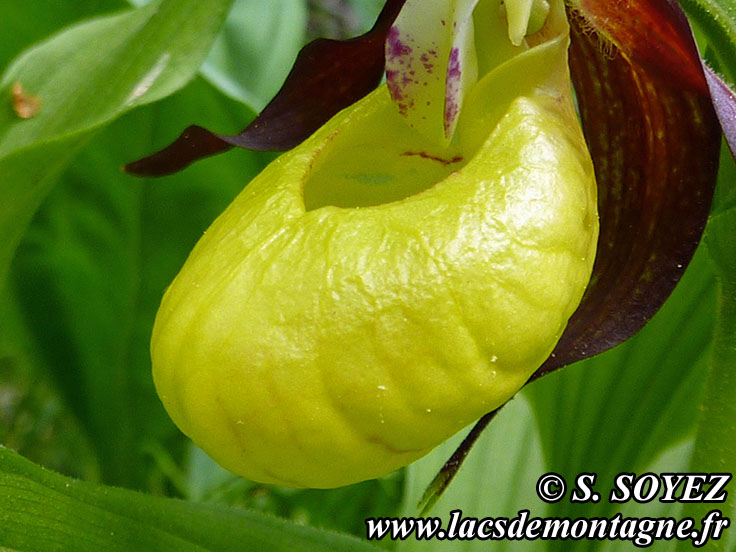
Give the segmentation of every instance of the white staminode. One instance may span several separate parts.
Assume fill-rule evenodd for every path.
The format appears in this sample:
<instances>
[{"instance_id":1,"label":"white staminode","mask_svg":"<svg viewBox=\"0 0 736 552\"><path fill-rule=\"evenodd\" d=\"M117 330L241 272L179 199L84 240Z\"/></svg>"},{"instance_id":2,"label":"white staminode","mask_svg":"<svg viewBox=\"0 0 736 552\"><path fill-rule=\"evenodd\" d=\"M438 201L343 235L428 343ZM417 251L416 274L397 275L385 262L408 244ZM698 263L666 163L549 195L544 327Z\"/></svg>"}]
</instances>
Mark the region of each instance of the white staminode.
<instances>
[{"instance_id":1,"label":"white staminode","mask_svg":"<svg viewBox=\"0 0 736 552\"><path fill-rule=\"evenodd\" d=\"M388 34L386 45L386 73L388 88L397 107L411 127L435 143L447 145L452 141L465 97L482 76L479 65L479 40L482 46L481 64L487 71L512 55L508 48L525 47L524 37L542 28L550 11L550 0L407 0ZM500 44L498 40L504 41L507 32L510 44Z\"/></svg>"}]
</instances>

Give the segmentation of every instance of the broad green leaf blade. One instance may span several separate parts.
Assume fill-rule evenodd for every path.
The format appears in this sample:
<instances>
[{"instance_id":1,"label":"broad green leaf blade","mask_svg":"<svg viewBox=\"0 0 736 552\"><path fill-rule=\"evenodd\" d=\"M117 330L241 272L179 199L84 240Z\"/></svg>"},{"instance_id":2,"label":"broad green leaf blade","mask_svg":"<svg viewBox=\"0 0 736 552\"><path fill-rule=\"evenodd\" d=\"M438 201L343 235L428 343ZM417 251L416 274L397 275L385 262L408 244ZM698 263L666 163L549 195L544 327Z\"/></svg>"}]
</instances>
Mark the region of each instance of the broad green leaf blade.
<instances>
[{"instance_id":1,"label":"broad green leaf blade","mask_svg":"<svg viewBox=\"0 0 736 552\"><path fill-rule=\"evenodd\" d=\"M733 435L736 422L736 293L736 189L734 182L736 171L733 156L736 151L736 127L734 120L736 96L725 84L736 79L736 4L722 0L682 0L682 4L704 38L707 61L725 76L725 80L708 69L707 73L715 107L720 117L730 155L724 144L721 157L721 165L713 212L706 231L705 241L718 284L714 348L696 433L694 453L690 465L691 471L723 471L733 473L736 468L736 440ZM732 522L726 538L710 544L713 550L734 550L736 546L736 532L733 527L736 516L736 493L730 490L727 502L718 506ZM697 518L706 514L714 505L690 504L683 509L683 513Z\"/></svg>"},{"instance_id":2,"label":"broad green leaf blade","mask_svg":"<svg viewBox=\"0 0 736 552\"><path fill-rule=\"evenodd\" d=\"M716 189L711 217L715 216L725 211L736 209L736 186L731 185L725 186L718 185ZM724 139L724 142L721 152L721 162L719 174L719 181L729 183L736 182L736 166L729 148Z\"/></svg>"},{"instance_id":3,"label":"broad green leaf blade","mask_svg":"<svg viewBox=\"0 0 736 552\"><path fill-rule=\"evenodd\" d=\"M201 70L202 74L225 93L244 102L255 110L260 111L277 93L306 38L307 13L305 0L236 0Z\"/></svg>"},{"instance_id":4,"label":"broad green leaf blade","mask_svg":"<svg viewBox=\"0 0 736 552\"><path fill-rule=\"evenodd\" d=\"M223 552L248 550L271 551L369 551L375 548L357 539L293 524L260 514L154 497L120 489L98 486L64 477L43 469L5 448L0 448L0 546L19 552L45 552L58 551L81 552L117 551L128 552L135 550L154 552Z\"/></svg>"},{"instance_id":5,"label":"broad green leaf blade","mask_svg":"<svg viewBox=\"0 0 736 552\"><path fill-rule=\"evenodd\" d=\"M363 29L367 30L375 19L384 4L384 0L351 0L350 4L355 15L355 18L358 23L358 29Z\"/></svg>"},{"instance_id":6,"label":"broad green leaf blade","mask_svg":"<svg viewBox=\"0 0 736 552\"><path fill-rule=\"evenodd\" d=\"M93 480L99 479L99 468L96 457L85 433L59 393L50 377L38 368L44 365L37 352L27 322L22 314L19 298L12 291L12 285L7 285L0 293L0 387L3 396L0 405L0 443L52 469L75 477Z\"/></svg>"},{"instance_id":7,"label":"broad green leaf blade","mask_svg":"<svg viewBox=\"0 0 736 552\"><path fill-rule=\"evenodd\" d=\"M50 141L81 132L105 123L134 106L152 102L170 94L187 83L201 63L226 14L231 0L221 0L205 5L193 1L186 3L160 0L141 8L92 20L71 28L26 51L8 68L0 82L0 87L5 88L18 81L26 90L41 99L41 109L38 115L28 120L21 120L6 109L2 111L0 130L0 155L4 156L42 141Z\"/></svg>"},{"instance_id":8,"label":"broad green leaf blade","mask_svg":"<svg viewBox=\"0 0 736 552\"><path fill-rule=\"evenodd\" d=\"M31 224L12 266L11 279L30 328L37 353L44 363L38 369L49 372L97 448L104 482L138 488L151 488L150 461L144 450L177 434L155 394L150 373L149 342L153 320L165 287L171 282L202 232L265 163L264 155L240 151L221 159L203 163L180 175L149 185L120 172L119 167L129 156L142 153L159 140L177 131L177 116L217 122L225 127L253 113L223 96L202 79L197 79L177 95L129 114L105 128L65 172Z\"/></svg>"},{"instance_id":9,"label":"broad green leaf blade","mask_svg":"<svg viewBox=\"0 0 736 552\"><path fill-rule=\"evenodd\" d=\"M705 52L705 69L715 109L718 114L725 137L731 151L732 158L736 154L736 94L733 89L733 83L736 76L736 7L733 3L720 0L684 0L682 4L699 34L701 50ZM733 192L734 187L730 187L729 191Z\"/></svg>"},{"instance_id":10,"label":"broad green leaf blade","mask_svg":"<svg viewBox=\"0 0 736 552\"><path fill-rule=\"evenodd\" d=\"M736 330L736 208L732 208L713 217L709 223L706 235L707 250L714 266L719 290L713 353L697 428L694 452L690 467L691 472L733 473L736 468L736 439L733 434L736 427ZM688 515L697 518L707 515L710 510L717 508L733 521L736 515L736 494L731 490L726 502L722 504L687 504L683 510ZM710 544L712 550L732 551L736 538L736 531L730 530L723 540ZM733 182L720 182L732 186Z\"/></svg>"},{"instance_id":11,"label":"broad green leaf blade","mask_svg":"<svg viewBox=\"0 0 736 552\"><path fill-rule=\"evenodd\" d=\"M693 439L688 439L668 448L655 458L654 461L638 470L638 474L652 473L656 474L677 473L687 473L689 460L692 455L693 445ZM681 520L686 515L682 513L682 504L676 502L670 503L663 503L655 499L649 502L641 503L631 500L623 504L619 504L616 513L620 512L623 517L631 517L639 519L648 518L662 518L667 517ZM616 552L629 551L640 547L631 546L631 541L607 540L590 547L592 552ZM652 539L651 543L643 536L642 548L652 552L671 552L678 546L677 541L658 540ZM603 501L608 498L609 487L613 488L613 485L595 485L600 488ZM681 540L685 550L691 551L695 549L692 544L692 540ZM700 524L700 519L696 519L696 526ZM707 546L703 549L711 550Z\"/></svg>"},{"instance_id":12,"label":"broad green leaf blade","mask_svg":"<svg viewBox=\"0 0 736 552\"><path fill-rule=\"evenodd\" d=\"M228 472L213 461L201 449L191 444L187 462L187 487L190 493L187 498L194 501L230 505L236 504L303 524L353 535L362 538L366 537L365 519L369 517L401 515L401 505L404 488L403 472L399 471L386 478L371 480L348 486L334 489L293 489L255 483Z\"/></svg>"},{"instance_id":13,"label":"broad green leaf blade","mask_svg":"<svg viewBox=\"0 0 736 552\"><path fill-rule=\"evenodd\" d=\"M307 11L306 0L236 0L201 69L201 74L228 96L242 101L257 111L261 110L278 90L305 40L307 23ZM148 4L150 0L129 0L130 4L138 6Z\"/></svg>"},{"instance_id":14,"label":"broad green leaf blade","mask_svg":"<svg viewBox=\"0 0 736 552\"><path fill-rule=\"evenodd\" d=\"M679 2L686 11L691 21L697 25L707 39L709 45L714 51L716 55L716 60L720 68L728 72L732 79L736 66L736 4L729 0L679 0Z\"/></svg>"},{"instance_id":15,"label":"broad green leaf blade","mask_svg":"<svg viewBox=\"0 0 736 552\"><path fill-rule=\"evenodd\" d=\"M736 465L736 441L733 437L733 430L736 423L736 336L736 207L712 218L706 236L706 242L710 256L715 267L719 288L718 306L713 359L709 381L706 391L703 414L700 421L701 430L698 434L695 461L699 459L717 466L722 470L734 469Z\"/></svg>"},{"instance_id":16,"label":"broad green leaf blade","mask_svg":"<svg viewBox=\"0 0 736 552\"><path fill-rule=\"evenodd\" d=\"M40 112L29 119L20 119L11 109L0 110L0 181L5 199L0 218L0 234L6 237L0 247L0 283L26 225L43 198L52 187L54 177L66 165L94 131L131 108L166 96L185 84L199 67L226 14L232 0L217 0L210 2L161 0L143 8L93 20L73 27L28 50L9 67L0 81L0 89L6 91L19 82L25 91L40 100Z\"/></svg>"},{"instance_id":17,"label":"broad green leaf blade","mask_svg":"<svg viewBox=\"0 0 736 552\"><path fill-rule=\"evenodd\" d=\"M55 0L34 0L33 2L5 1L0 8L0 34L3 38L0 42L0 68L3 68L26 47L45 38L66 26L76 22L82 17L90 17L122 9L127 6L125 0L78 0L74 2L61 3Z\"/></svg>"}]
</instances>

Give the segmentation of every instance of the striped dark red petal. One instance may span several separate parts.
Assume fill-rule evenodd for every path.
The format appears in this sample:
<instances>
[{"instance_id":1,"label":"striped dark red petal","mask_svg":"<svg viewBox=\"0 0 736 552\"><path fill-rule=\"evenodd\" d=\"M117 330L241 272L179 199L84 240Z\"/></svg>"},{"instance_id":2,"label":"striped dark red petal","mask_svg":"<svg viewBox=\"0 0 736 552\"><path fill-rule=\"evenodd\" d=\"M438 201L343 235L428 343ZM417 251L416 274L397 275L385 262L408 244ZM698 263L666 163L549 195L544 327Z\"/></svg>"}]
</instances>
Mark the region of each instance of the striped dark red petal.
<instances>
[{"instance_id":1,"label":"striped dark red petal","mask_svg":"<svg viewBox=\"0 0 736 552\"><path fill-rule=\"evenodd\" d=\"M383 77L384 67L384 45L388 31L406 0L388 0L372 29L363 35L349 40L316 39L301 50L293 67L280 91L256 118L240 133L233 136L219 135L199 126L190 126L170 145L162 150L125 166L124 171L137 176L162 176L178 172L197 160L226 151L235 146L258 151L283 151L293 148L319 128L336 113L354 103L377 87Z\"/></svg>"},{"instance_id":2,"label":"striped dark red petal","mask_svg":"<svg viewBox=\"0 0 736 552\"><path fill-rule=\"evenodd\" d=\"M721 131L691 31L681 10L670 0L628 0L623 8L620 2L585 1L569 10L572 33L570 67L579 102L585 136L594 162L598 184L601 232L592 280L577 312L573 315L555 351L533 378L560 367L605 351L634 335L650 320L674 289L698 245L707 220L715 186L721 138Z\"/></svg>"}]
</instances>

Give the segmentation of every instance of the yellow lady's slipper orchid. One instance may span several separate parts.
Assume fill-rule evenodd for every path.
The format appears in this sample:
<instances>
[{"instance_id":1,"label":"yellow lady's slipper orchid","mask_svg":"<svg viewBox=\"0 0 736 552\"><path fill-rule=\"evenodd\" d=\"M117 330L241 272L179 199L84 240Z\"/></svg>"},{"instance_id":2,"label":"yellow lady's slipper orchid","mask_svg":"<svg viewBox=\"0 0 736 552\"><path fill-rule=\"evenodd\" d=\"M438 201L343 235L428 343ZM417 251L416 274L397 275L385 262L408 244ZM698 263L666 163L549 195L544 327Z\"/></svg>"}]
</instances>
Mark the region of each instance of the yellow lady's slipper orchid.
<instances>
[{"instance_id":1,"label":"yellow lady's slipper orchid","mask_svg":"<svg viewBox=\"0 0 736 552\"><path fill-rule=\"evenodd\" d=\"M417 107L407 121L385 85L331 119L310 138L269 165L210 227L165 295L155 325L151 348L156 387L168 412L183 432L225 467L252 480L296 487L334 487L384 475L417 459L462 428L510 399L548 357L581 299L592 271L598 230L594 171L574 107L567 63L568 27L562 0L552 0L540 21L524 26L512 1L482 0L474 13L477 79L463 80L462 106L434 108L430 92L425 110ZM447 72L448 98L458 90L450 88L453 46L436 50ZM418 121L439 112L438 132ZM530 4L522 12L539 19L540 7Z\"/></svg>"}]
</instances>

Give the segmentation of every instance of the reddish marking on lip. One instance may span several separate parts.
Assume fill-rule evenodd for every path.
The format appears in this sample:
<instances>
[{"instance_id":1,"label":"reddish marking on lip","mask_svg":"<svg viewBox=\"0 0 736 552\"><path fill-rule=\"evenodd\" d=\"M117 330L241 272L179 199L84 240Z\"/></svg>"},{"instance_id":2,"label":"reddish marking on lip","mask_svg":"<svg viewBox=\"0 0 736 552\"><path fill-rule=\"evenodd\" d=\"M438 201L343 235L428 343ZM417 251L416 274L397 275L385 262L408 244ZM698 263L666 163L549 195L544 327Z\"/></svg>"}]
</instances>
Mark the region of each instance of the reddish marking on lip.
<instances>
[{"instance_id":1,"label":"reddish marking on lip","mask_svg":"<svg viewBox=\"0 0 736 552\"><path fill-rule=\"evenodd\" d=\"M417 156L426 159L438 162L444 165L449 165L457 163L463 161L463 156L456 156L451 159L445 159L438 156L434 156L429 154L425 152L405 152L400 155L405 156Z\"/></svg>"}]
</instances>

